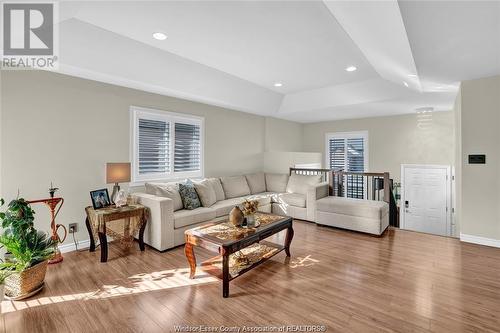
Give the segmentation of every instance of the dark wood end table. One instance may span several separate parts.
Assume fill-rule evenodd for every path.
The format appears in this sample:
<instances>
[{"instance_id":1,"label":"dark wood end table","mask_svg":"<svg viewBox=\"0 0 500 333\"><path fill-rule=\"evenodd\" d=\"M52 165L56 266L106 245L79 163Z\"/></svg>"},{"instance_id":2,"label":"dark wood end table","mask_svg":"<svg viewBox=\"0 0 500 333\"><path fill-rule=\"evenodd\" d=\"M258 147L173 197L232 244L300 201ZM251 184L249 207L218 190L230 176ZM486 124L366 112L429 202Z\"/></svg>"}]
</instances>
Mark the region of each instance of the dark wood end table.
<instances>
[{"instance_id":1,"label":"dark wood end table","mask_svg":"<svg viewBox=\"0 0 500 333\"><path fill-rule=\"evenodd\" d=\"M224 298L229 297L229 282L239 276L252 269L284 250L287 256L290 257L290 247L294 234L292 218L266 213L256 213L256 218L260 223L259 227L246 229L234 227L227 221L211 223L185 231L185 254L190 266L190 279L195 277L197 265L193 247L197 246L219 254L215 257L203 262L199 267L204 271L222 280L222 293ZM283 230L287 230L284 246L263 240ZM244 259L242 264L240 259Z\"/></svg>"},{"instance_id":2,"label":"dark wood end table","mask_svg":"<svg viewBox=\"0 0 500 333\"><path fill-rule=\"evenodd\" d=\"M138 233L139 246L141 251L145 251L144 236L144 232L147 222L147 217L148 211L146 207L138 204L130 204L126 206L117 208L112 206L99 209L95 209L91 207L86 207L86 212L87 216L85 221L90 240L89 252L94 252L96 247L95 244L94 234L97 233L100 242L101 250L101 262L107 262L108 256L107 234L116 239L120 239L123 243L132 242L135 234ZM122 221L121 226L123 231L121 232L110 228L109 223L118 221Z\"/></svg>"}]
</instances>

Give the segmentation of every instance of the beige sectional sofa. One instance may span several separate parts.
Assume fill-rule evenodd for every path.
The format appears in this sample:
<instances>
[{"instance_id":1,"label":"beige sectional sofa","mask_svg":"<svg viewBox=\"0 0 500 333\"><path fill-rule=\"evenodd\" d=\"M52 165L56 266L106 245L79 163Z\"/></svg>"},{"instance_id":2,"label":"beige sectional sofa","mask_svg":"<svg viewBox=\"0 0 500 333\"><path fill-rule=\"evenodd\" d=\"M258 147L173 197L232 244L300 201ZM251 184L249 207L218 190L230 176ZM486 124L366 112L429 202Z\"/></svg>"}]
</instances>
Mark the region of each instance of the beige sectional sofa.
<instances>
[{"instance_id":1,"label":"beige sectional sofa","mask_svg":"<svg viewBox=\"0 0 500 333\"><path fill-rule=\"evenodd\" d=\"M206 222L225 219L232 208L240 204L246 199L259 200L259 211L270 212L305 220L315 221L316 207L316 200L328 196L328 183L321 182L321 176L313 176L261 173L247 175L193 180L197 192L203 207L190 210L183 209L182 201L178 189L178 183L145 183L146 193L133 193L139 202L149 208L150 214L144 237L146 243L160 251L166 250L184 244L184 231Z\"/></svg>"}]
</instances>

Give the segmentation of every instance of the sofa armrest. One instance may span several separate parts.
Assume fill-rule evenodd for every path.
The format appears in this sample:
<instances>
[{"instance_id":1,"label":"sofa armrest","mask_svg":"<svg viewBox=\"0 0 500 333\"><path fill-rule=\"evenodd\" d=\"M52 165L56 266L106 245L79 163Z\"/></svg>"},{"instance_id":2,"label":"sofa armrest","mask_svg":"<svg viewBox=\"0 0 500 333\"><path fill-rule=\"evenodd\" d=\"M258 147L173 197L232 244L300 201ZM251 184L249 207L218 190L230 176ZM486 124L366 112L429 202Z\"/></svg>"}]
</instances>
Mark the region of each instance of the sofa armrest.
<instances>
[{"instance_id":1,"label":"sofa armrest","mask_svg":"<svg viewBox=\"0 0 500 333\"><path fill-rule=\"evenodd\" d=\"M169 198L161 197L149 194L141 193L133 193L132 196L136 198L139 203L145 206L149 209L149 216L144 235L144 239L145 243L161 251L174 247L174 219L173 200Z\"/></svg>"},{"instance_id":2,"label":"sofa armrest","mask_svg":"<svg viewBox=\"0 0 500 333\"><path fill-rule=\"evenodd\" d=\"M316 185L310 186L308 187L306 195L306 199L307 219L310 221L315 221L316 219L315 215L316 211L316 200L326 197L329 193L329 186L328 182L323 182Z\"/></svg>"}]
</instances>

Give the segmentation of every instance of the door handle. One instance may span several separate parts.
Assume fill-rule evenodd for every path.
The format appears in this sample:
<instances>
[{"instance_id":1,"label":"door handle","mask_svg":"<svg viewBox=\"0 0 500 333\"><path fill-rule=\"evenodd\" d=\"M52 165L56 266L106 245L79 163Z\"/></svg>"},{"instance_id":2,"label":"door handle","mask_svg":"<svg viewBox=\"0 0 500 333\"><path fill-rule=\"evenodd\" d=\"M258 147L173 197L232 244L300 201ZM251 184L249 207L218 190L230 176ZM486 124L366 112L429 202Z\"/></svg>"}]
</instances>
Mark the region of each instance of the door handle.
<instances>
[{"instance_id":1,"label":"door handle","mask_svg":"<svg viewBox=\"0 0 500 333\"><path fill-rule=\"evenodd\" d=\"M405 202L405 208L409 208L409 202L407 199Z\"/></svg>"}]
</instances>

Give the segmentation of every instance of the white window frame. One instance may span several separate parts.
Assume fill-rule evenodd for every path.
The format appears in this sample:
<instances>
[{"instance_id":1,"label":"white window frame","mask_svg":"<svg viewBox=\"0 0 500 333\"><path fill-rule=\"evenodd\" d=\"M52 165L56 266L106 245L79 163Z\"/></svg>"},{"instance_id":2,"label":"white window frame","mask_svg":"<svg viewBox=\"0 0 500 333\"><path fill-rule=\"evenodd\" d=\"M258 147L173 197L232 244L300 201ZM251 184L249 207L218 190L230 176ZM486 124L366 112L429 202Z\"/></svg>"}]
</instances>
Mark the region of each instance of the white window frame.
<instances>
[{"instance_id":1,"label":"white window frame","mask_svg":"<svg viewBox=\"0 0 500 333\"><path fill-rule=\"evenodd\" d=\"M369 168L369 134L367 130L363 131L341 132L325 133L325 167L329 169L330 167L330 160L329 141L332 139L341 139L364 138L364 155L363 153L364 161L364 172L368 172Z\"/></svg>"},{"instance_id":2,"label":"white window frame","mask_svg":"<svg viewBox=\"0 0 500 333\"><path fill-rule=\"evenodd\" d=\"M192 115L135 106L130 106L130 124L131 128L130 133L130 158L131 166L132 186L142 185L147 181L168 181L179 180L187 178L204 178L204 118ZM165 121L169 122L170 130L170 168L169 172L162 174L146 174L140 175L138 170L139 164L138 146L139 142L138 137L138 118L144 118L148 119ZM184 172L174 172L174 168L175 162L174 158L175 150L175 122L180 123L198 125L200 126L200 170Z\"/></svg>"}]
</instances>

